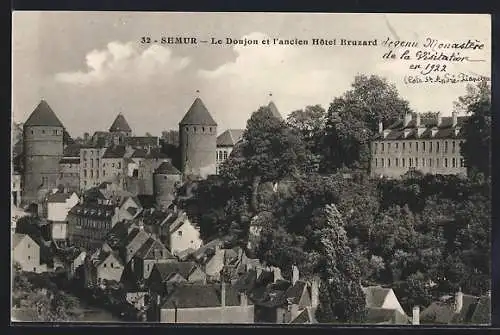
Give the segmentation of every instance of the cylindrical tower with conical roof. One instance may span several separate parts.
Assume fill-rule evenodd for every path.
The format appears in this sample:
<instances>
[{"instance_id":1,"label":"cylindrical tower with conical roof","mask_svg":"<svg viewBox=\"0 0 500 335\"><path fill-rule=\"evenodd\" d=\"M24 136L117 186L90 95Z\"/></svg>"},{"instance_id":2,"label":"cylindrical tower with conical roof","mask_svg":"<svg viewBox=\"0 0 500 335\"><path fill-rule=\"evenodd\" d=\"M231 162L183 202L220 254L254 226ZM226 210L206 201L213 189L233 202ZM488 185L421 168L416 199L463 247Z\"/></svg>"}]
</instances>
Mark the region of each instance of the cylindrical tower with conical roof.
<instances>
[{"instance_id":1,"label":"cylindrical tower with conical roof","mask_svg":"<svg viewBox=\"0 0 500 335\"><path fill-rule=\"evenodd\" d=\"M57 187L57 183L59 171L59 162L63 156L63 141L64 127L46 101L42 100L29 117L23 127L23 138L24 168L23 199L28 202L37 202L40 191L47 191Z\"/></svg>"},{"instance_id":2,"label":"cylindrical tower with conical roof","mask_svg":"<svg viewBox=\"0 0 500 335\"><path fill-rule=\"evenodd\" d=\"M184 176L193 176L205 178L208 176L216 173L216 151L217 129L217 124L210 114L200 98L196 98L192 105L179 124L181 163L182 172Z\"/></svg>"}]
</instances>

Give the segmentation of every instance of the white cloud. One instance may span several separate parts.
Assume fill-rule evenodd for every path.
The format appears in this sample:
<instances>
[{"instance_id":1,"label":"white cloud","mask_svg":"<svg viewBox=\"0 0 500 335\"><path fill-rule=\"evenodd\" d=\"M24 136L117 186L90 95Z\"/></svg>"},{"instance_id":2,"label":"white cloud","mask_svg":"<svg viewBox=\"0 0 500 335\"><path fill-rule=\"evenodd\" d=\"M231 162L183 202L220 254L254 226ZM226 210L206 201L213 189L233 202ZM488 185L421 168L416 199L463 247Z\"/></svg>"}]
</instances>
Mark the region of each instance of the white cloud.
<instances>
[{"instance_id":1,"label":"white cloud","mask_svg":"<svg viewBox=\"0 0 500 335\"><path fill-rule=\"evenodd\" d=\"M157 45L153 45L141 51L134 43L109 42L105 50L93 50L86 55L86 63L87 67L86 71L81 71L61 73L56 74L56 81L66 83L86 86L98 84L117 79L121 81L130 81L143 83L148 80L154 75L171 75L186 68L190 63L190 59L186 57L182 58L174 57L171 50L162 46Z\"/></svg>"}]
</instances>

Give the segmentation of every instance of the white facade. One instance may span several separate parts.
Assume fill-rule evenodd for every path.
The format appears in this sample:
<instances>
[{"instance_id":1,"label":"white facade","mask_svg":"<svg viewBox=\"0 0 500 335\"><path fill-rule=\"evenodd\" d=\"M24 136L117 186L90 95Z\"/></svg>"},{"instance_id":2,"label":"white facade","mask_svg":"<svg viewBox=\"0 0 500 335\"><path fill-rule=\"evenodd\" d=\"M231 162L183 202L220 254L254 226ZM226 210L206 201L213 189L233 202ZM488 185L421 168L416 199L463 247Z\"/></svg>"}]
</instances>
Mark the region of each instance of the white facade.
<instances>
[{"instance_id":1,"label":"white facade","mask_svg":"<svg viewBox=\"0 0 500 335\"><path fill-rule=\"evenodd\" d=\"M61 202L49 201L47 205L47 220L55 222L65 222L67 219L67 215L70 210L79 202L79 198L76 193L72 193L65 201L66 202Z\"/></svg>"},{"instance_id":2,"label":"white facade","mask_svg":"<svg viewBox=\"0 0 500 335\"><path fill-rule=\"evenodd\" d=\"M12 259L12 263L18 263L21 267L22 271L39 273L47 270L45 265L40 265L40 247L30 236L23 234L14 234L13 238Z\"/></svg>"},{"instance_id":3,"label":"white facade","mask_svg":"<svg viewBox=\"0 0 500 335\"><path fill-rule=\"evenodd\" d=\"M178 228L170 232L170 250L173 255L176 255L185 250L190 249L196 250L200 248L202 244L202 240L200 238L200 234L198 229L191 223L187 217L184 217L183 222Z\"/></svg>"}]
</instances>

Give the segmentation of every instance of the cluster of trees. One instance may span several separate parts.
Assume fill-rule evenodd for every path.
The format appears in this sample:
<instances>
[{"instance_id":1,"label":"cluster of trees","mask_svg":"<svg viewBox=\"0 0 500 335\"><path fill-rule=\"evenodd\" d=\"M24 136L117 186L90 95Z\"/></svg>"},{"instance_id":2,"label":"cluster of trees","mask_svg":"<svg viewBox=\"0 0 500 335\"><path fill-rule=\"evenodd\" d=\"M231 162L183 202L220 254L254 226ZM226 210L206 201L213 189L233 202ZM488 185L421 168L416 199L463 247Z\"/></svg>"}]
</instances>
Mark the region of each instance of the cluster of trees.
<instances>
[{"instance_id":1,"label":"cluster of trees","mask_svg":"<svg viewBox=\"0 0 500 335\"><path fill-rule=\"evenodd\" d=\"M399 180L369 179L370 141L377 132L379 121L386 127L410 111L408 102L400 98L396 88L384 79L376 76L356 76L351 90L333 100L327 112L320 106L312 106L291 113L287 120L277 119L266 106L253 113L247 124L242 140L221 167L221 176L197 183L191 196L178 199L178 204L187 209L200 225L202 237L206 240L222 236L231 236L233 241L244 246L251 236L249 227L258 227L260 231L257 247L253 251L257 257L269 264L279 266L286 277L290 275L292 265L297 265L304 276L319 275L322 280L321 304L317 317L321 322L359 322L364 316L364 297L361 286L372 284L387 284L393 287L407 312L415 305L426 306L439 295L451 293L459 288L471 294L484 294L490 285L490 243L491 207L489 171L489 151L491 111L489 88L485 83L470 89L456 104L471 115L464 127L466 141L461 150L471 174L469 178L411 173Z\"/></svg>"},{"instance_id":2,"label":"cluster of trees","mask_svg":"<svg viewBox=\"0 0 500 335\"><path fill-rule=\"evenodd\" d=\"M19 264L14 264L12 294L12 306L31 311L34 321L45 322L78 321L81 316L81 312L78 308L79 302L77 298L58 289L50 273L42 274L27 273L21 271Z\"/></svg>"}]
</instances>

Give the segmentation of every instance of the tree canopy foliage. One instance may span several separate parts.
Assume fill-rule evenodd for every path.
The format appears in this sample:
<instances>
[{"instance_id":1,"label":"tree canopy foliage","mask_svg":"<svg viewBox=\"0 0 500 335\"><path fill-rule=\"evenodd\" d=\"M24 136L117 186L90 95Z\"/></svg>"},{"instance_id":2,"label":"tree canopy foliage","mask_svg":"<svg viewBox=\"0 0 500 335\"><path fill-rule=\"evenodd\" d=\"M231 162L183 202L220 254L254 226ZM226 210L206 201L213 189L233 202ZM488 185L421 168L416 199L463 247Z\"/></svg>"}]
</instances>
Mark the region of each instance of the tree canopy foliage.
<instances>
[{"instance_id":1,"label":"tree canopy foliage","mask_svg":"<svg viewBox=\"0 0 500 335\"><path fill-rule=\"evenodd\" d=\"M251 237L254 255L267 264L279 266L284 276L290 278L292 265L297 265L303 277L318 276L322 277L320 319L326 322L344 322L363 319L365 305L361 285L387 284L394 288L408 314L414 305L425 305L441 296L451 294L460 287L469 294L482 295L490 288L490 270L491 184L489 178L467 178L450 175L425 175L421 173L409 173L398 179L370 179L367 168L370 159L369 142L378 129L379 120L387 127L409 110L408 102L400 98L394 86L378 76L357 76L350 91L332 101L327 113L319 106L311 106L291 113L286 122L274 117L265 106L251 116L241 141L223 164L220 177L197 182L191 196L180 200L200 224L202 236L206 240L229 235L234 236L243 247ZM475 160L487 154L488 123L487 90L481 88L458 100L479 120L465 125L466 137L463 155ZM486 165L478 162L477 169L487 176Z\"/></svg>"}]
</instances>

